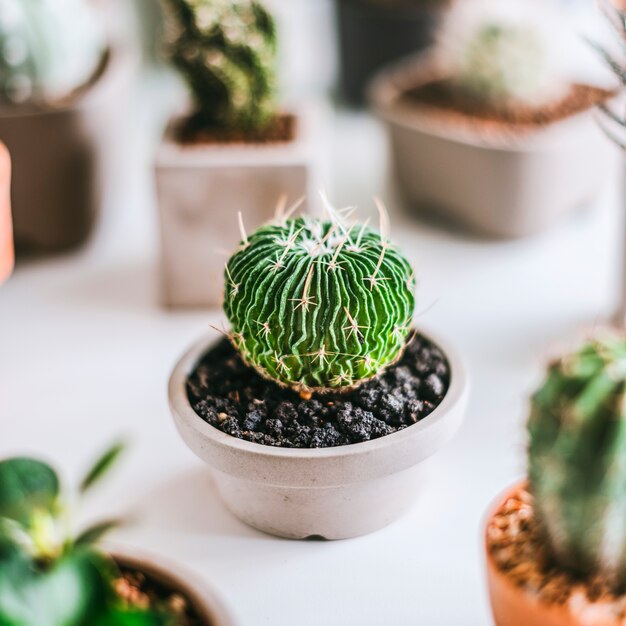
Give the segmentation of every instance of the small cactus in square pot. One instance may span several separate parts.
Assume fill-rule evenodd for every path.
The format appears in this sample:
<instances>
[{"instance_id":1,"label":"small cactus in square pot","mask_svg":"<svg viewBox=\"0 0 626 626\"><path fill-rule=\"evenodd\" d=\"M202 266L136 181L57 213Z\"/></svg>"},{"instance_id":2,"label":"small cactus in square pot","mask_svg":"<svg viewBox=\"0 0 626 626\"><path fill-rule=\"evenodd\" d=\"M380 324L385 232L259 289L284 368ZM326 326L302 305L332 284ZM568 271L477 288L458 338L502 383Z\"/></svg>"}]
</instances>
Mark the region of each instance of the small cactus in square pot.
<instances>
[{"instance_id":1,"label":"small cactus in square pot","mask_svg":"<svg viewBox=\"0 0 626 626\"><path fill-rule=\"evenodd\" d=\"M284 194L292 198L305 197L325 182L320 172L324 167L325 136L320 123L320 108L304 103L288 108L281 106L277 87L279 35L274 17L260 0L161 0L165 9L163 51L186 87L187 97L185 106L170 118L156 161L157 192L162 222L164 304L175 307L217 306L220 302L224 283L218 264L222 262L216 250L232 249L238 241L237 223L223 218L222 209L228 205L230 215L242 212L248 225L256 228L270 219L277 199ZM194 221L194 228L189 228L189 219Z\"/></svg>"},{"instance_id":2,"label":"small cactus in square pot","mask_svg":"<svg viewBox=\"0 0 626 626\"><path fill-rule=\"evenodd\" d=\"M513 490L490 519L487 534L492 602L497 624L506 626L522 616L531 623L567 624L605 626L622 624L626 589L626 508L623 503L626 477L626 337L607 331L586 342L579 348L555 360L549 365L545 381L533 396L528 424L528 483Z\"/></svg>"},{"instance_id":3,"label":"small cactus in square pot","mask_svg":"<svg viewBox=\"0 0 626 626\"><path fill-rule=\"evenodd\" d=\"M350 218L351 212L338 211L327 204L327 218L295 217L282 206L272 221L248 235L241 220L241 240L225 266L224 311L230 324L216 344L214 336L199 342L176 366L170 382L170 403L179 431L192 450L213 467L222 497L239 518L269 533L296 538L318 535L327 538L342 538L368 533L399 517L412 500L410 486L417 478L417 465L451 437L461 423L468 387L462 367L451 348L412 327L416 282L411 262L389 238L386 213L380 203L381 227L379 231Z\"/></svg>"}]
</instances>

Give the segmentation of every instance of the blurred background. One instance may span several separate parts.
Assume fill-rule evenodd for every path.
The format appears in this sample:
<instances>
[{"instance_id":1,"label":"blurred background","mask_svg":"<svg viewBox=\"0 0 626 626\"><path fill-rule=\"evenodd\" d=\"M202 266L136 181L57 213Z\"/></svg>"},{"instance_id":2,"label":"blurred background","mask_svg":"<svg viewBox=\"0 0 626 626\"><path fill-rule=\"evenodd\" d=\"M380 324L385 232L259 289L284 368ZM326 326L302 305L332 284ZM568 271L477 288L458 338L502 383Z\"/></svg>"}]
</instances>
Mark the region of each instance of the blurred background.
<instances>
[{"instance_id":1,"label":"blurred background","mask_svg":"<svg viewBox=\"0 0 626 626\"><path fill-rule=\"evenodd\" d=\"M256 178L248 170L268 166L264 157L236 145L189 148L165 131L190 104L188 87L163 52L166 36L161 5L155 0L92 0L96 18L67 21L67 14L36 15L35 2L0 0L1 89L0 136L14 159L11 204L7 155L0 159L0 301L0 457L28 452L56 460L66 474L75 475L100 443L128 433L133 450L96 505L87 502L85 517L131 510L143 524L120 532L121 538L188 563L214 584L246 624L321 624L477 626L489 623L479 536L483 513L492 496L524 472L526 398L551 351L589 329L614 318L622 300L624 238L621 153L601 129L617 132L594 108L612 101L618 84L593 44L616 50L614 36L593 0L521 1L505 16L494 2L471 2L471 11L446 1L320 0L266 0L278 26L277 103L281 111L294 111L301 125L291 148L269 147L269 162L301 172ZM249 228L273 213L281 185L308 196L308 211L320 211L317 190L324 189L334 206L358 206L360 217L375 216L374 196L384 199L391 216L393 237L416 265L419 282L416 323L436 330L455 343L466 359L474 388L467 420L455 442L427 463L431 479L415 512L372 537L339 543L296 543L270 538L244 526L224 509L204 471L177 437L166 404L166 383L175 360L193 340L224 320L214 295L220 292L224 252L236 244L238 210ZM33 20L60 20L54 39L21 33L19 7L27 7ZM440 79L469 97L463 104L422 88ZM13 223L16 267L12 270L9 222ZM512 23L529 27L526 31L507 30ZM79 50L83 65L69 63Z\"/></svg>"}]
</instances>

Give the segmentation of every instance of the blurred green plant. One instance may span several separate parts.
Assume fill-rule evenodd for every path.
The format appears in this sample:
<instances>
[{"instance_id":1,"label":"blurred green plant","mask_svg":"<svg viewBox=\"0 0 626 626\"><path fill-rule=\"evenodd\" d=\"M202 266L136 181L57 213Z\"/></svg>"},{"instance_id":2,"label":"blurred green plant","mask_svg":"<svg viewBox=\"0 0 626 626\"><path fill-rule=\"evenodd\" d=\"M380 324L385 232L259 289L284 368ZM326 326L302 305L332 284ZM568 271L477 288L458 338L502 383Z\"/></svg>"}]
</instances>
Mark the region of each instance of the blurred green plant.
<instances>
[{"instance_id":1,"label":"blurred green plant","mask_svg":"<svg viewBox=\"0 0 626 626\"><path fill-rule=\"evenodd\" d=\"M67 97L70 93L88 83L94 76L103 58L106 47L104 33L94 10L86 0L0 0L0 101L9 104L21 104L25 102L45 104Z\"/></svg>"},{"instance_id":2,"label":"blurred green plant","mask_svg":"<svg viewBox=\"0 0 626 626\"><path fill-rule=\"evenodd\" d=\"M533 398L529 425L529 481L534 500L535 518L552 556L563 568L586 578L597 576L621 593L626 585L626 433L626 339L621 335L612 333L594 339L550 364L545 381Z\"/></svg>"},{"instance_id":3,"label":"blurred green plant","mask_svg":"<svg viewBox=\"0 0 626 626\"><path fill-rule=\"evenodd\" d=\"M67 501L56 472L44 462L30 458L11 458L0 463L0 626L175 626L175 620L165 613L150 612L144 608L130 606L115 593L113 584L120 574L113 560L96 547L97 542L118 523L113 520L98 523L73 536ZM87 493L105 476L123 450L122 444L116 444L95 462L81 483L81 494Z\"/></svg>"},{"instance_id":4,"label":"blurred green plant","mask_svg":"<svg viewBox=\"0 0 626 626\"><path fill-rule=\"evenodd\" d=\"M247 131L258 131L270 124L276 115L275 95L276 75L276 29L272 15L256 0L163 0L166 11L165 28L166 53L189 85L195 101L197 122L208 128L231 129Z\"/></svg>"}]
</instances>

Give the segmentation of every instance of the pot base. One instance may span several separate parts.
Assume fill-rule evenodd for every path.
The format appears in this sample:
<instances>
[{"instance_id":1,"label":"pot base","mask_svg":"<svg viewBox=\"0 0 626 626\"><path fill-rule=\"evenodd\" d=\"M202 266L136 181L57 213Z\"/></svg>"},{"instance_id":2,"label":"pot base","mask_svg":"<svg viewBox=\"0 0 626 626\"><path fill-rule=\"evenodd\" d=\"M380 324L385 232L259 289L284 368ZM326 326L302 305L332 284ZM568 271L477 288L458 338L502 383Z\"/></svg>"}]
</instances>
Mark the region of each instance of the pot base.
<instances>
[{"instance_id":1,"label":"pot base","mask_svg":"<svg viewBox=\"0 0 626 626\"><path fill-rule=\"evenodd\" d=\"M377 531L392 523L409 511L416 502L424 466L416 466L407 470L374 481L335 487L326 487L312 490L261 484L236 478L214 470L213 476L222 499L231 512L248 525L269 534L290 539L313 539L338 540L357 537Z\"/></svg>"}]
</instances>

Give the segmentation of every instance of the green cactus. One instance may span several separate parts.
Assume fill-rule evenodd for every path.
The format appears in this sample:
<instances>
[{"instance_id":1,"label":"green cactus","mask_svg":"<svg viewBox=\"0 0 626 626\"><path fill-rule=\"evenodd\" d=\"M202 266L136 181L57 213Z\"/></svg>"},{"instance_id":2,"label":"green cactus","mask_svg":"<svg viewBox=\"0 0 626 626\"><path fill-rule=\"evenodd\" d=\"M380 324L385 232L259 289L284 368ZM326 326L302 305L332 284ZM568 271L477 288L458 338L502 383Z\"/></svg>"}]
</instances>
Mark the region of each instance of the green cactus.
<instances>
[{"instance_id":1,"label":"green cactus","mask_svg":"<svg viewBox=\"0 0 626 626\"><path fill-rule=\"evenodd\" d=\"M207 127L251 131L264 129L276 116L275 100L276 66L276 30L273 18L257 0L167 0L166 35L168 55L189 85L195 101L197 119Z\"/></svg>"},{"instance_id":2,"label":"green cactus","mask_svg":"<svg viewBox=\"0 0 626 626\"><path fill-rule=\"evenodd\" d=\"M46 104L63 98L84 85L94 76L102 60L105 48L104 36L93 10L85 0L0 0L0 102L8 104L20 104L27 102Z\"/></svg>"},{"instance_id":3,"label":"green cactus","mask_svg":"<svg viewBox=\"0 0 626 626\"><path fill-rule=\"evenodd\" d=\"M263 226L242 242L227 264L224 309L231 323L233 341L245 361L266 377L293 388L322 390L352 387L375 376L399 357L405 344L413 313L415 280L410 264L401 253L382 236L364 224L347 226L337 217L328 221L302 217L295 219L279 219L274 223Z\"/></svg>"},{"instance_id":4,"label":"green cactus","mask_svg":"<svg viewBox=\"0 0 626 626\"><path fill-rule=\"evenodd\" d=\"M535 517L554 558L561 566L582 576L599 575L607 582L621 589L626 583L626 337L608 335L585 344L577 351L563 357L550 365L546 381L533 398L529 425L529 480L535 503Z\"/></svg>"}]
</instances>

